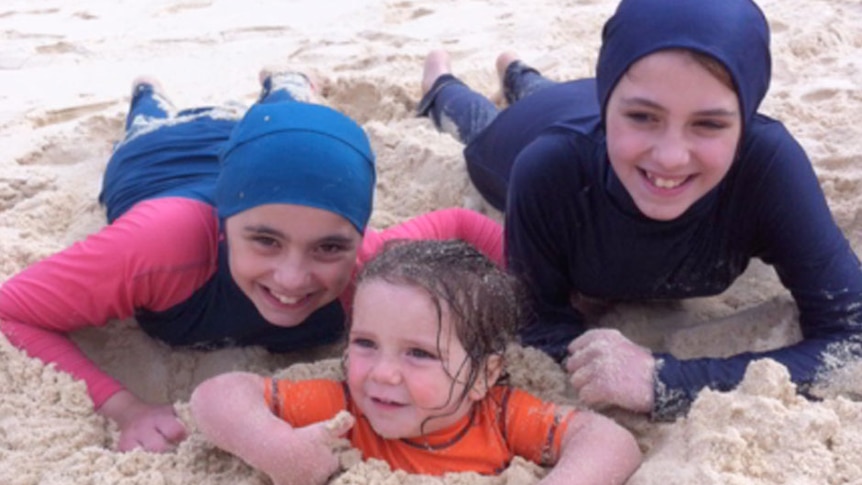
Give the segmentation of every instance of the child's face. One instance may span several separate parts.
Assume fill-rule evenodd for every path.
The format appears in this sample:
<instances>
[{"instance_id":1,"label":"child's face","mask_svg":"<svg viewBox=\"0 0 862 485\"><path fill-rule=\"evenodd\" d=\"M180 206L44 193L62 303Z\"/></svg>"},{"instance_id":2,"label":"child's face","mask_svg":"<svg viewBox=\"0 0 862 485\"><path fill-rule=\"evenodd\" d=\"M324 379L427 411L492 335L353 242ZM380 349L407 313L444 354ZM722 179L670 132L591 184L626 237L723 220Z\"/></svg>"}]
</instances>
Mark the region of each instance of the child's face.
<instances>
[{"instance_id":1,"label":"child's face","mask_svg":"<svg viewBox=\"0 0 862 485\"><path fill-rule=\"evenodd\" d=\"M470 411L472 401L485 395L478 387L467 400L457 401L465 386L464 379L469 370L466 353L451 324L447 309L443 309L442 326L438 322L437 313L428 294L413 286L391 284L381 280L371 280L360 285L355 296L347 357L347 380L351 395L376 432L387 439L417 437L452 425ZM422 429L422 423L430 416L442 416L431 419ZM455 383L450 375L456 375Z\"/></svg>"},{"instance_id":2,"label":"child's face","mask_svg":"<svg viewBox=\"0 0 862 485\"><path fill-rule=\"evenodd\" d=\"M225 231L228 242L230 268L233 279L267 321L280 327L292 327L300 324L313 312L336 299L349 282L355 265L356 253L361 241L361 235L347 219L330 211L290 204L267 204L243 211L227 219Z\"/></svg>"},{"instance_id":3,"label":"child's face","mask_svg":"<svg viewBox=\"0 0 862 485\"><path fill-rule=\"evenodd\" d=\"M686 52L674 51L661 51L645 57L632 65L616 86L608 101L606 119L608 153L613 169L641 212L651 219L671 220L680 216L693 204L718 184L729 170L735 155L741 132L741 117L736 93L708 71Z\"/></svg>"}]
</instances>

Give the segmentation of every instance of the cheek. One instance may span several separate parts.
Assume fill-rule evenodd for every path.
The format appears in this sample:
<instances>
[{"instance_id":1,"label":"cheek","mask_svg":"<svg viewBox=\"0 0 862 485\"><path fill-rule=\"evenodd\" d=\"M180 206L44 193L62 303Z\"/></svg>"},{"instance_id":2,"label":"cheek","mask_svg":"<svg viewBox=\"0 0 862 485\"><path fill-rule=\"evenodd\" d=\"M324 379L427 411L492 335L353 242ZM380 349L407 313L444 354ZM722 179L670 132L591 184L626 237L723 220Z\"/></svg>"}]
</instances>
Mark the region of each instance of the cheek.
<instances>
[{"instance_id":1,"label":"cheek","mask_svg":"<svg viewBox=\"0 0 862 485\"><path fill-rule=\"evenodd\" d=\"M333 290L339 293L347 286L351 279L355 264L355 257L340 262L322 265L317 272L320 276L321 280L325 281L326 285Z\"/></svg>"},{"instance_id":2,"label":"cheek","mask_svg":"<svg viewBox=\"0 0 862 485\"><path fill-rule=\"evenodd\" d=\"M701 159L707 163L718 179L722 178L730 168L736 155L737 145L736 140L732 138L726 139L718 139L704 146Z\"/></svg>"},{"instance_id":3,"label":"cheek","mask_svg":"<svg viewBox=\"0 0 862 485\"><path fill-rule=\"evenodd\" d=\"M366 361L357 355L352 355L348 354L345 371L347 383L349 388L359 390L368 370L368 366Z\"/></svg>"},{"instance_id":4,"label":"cheek","mask_svg":"<svg viewBox=\"0 0 862 485\"><path fill-rule=\"evenodd\" d=\"M633 163L637 158L639 153L646 149L648 144L644 137L625 128L609 123L606 138L608 157L612 165L616 168L623 167Z\"/></svg>"},{"instance_id":5,"label":"cheek","mask_svg":"<svg viewBox=\"0 0 862 485\"><path fill-rule=\"evenodd\" d=\"M458 395L458 389L452 389L452 381L441 372L421 372L417 371L410 377L410 392L413 399L420 407L431 409L446 407L456 400Z\"/></svg>"},{"instance_id":6,"label":"cheek","mask_svg":"<svg viewBox=\"0 0 862 485\"><path fill-rule=\"evenodd\" d=\"M252 278L265 269L265 259L258 256L249 250L244 244L228 245L229 250L228 259L231 274L234 280L241 284L244 279Z\"/></svg>"}]
</instances>

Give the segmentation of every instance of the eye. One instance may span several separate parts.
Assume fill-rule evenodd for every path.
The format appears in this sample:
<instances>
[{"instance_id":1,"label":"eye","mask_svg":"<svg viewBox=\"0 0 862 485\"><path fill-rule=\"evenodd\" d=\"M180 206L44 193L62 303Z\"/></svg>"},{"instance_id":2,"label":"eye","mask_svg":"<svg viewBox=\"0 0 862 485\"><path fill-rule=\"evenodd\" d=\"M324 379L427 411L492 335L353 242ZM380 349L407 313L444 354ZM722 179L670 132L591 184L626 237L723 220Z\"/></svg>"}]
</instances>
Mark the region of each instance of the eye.
<instances>
[{"instance_id":1,"label":"eye","mask_svg":"<svg viewBox=\"0 0 862 485\"><path fill-rule=\"evenodd\" d=\"M350 341L351 346L354 346L365 349L372 349L376 347L375 343L371 340L366 338L356 337Z\"/></svg>"},{"instance_id":2,"label":"eye","mask_svg":"<svg viewBox=\"0 0 862 485\"><path fill-rule=\"evenodd\" d=\"M249 238L254 244L263 248L276 248L280 246L280 242L276 239L270 236L262 235L254 235Z\"/></svg>"},{"instance_id":3,"label":"eye","mask_svg":"<svg viewBox=\"0 0 862 485\"><path fill-rule=\"evenodd\" d=\"M625 112L625 117L637 124L644 124L653 123L658 121L658 117L653 114L649 112L643 111L631 111L626 113Z\"/></svg>"},{"instance_id":4,"label":"eye","mask_svg":"<svg viewBox=\"0 0 862 485\"><path fill-rule=\"evenodd\" d=\"M434 360L438 360L438 356L434 353L430 352L420 348L411 348L407 351L407 355L414 358L423 359Z\"/></svg>"},{"instance_id":5,"label":"eye","mask_svg":"<svg viewBox=\"0 0 862 485\"><path fill-rule=\"evenodd\" d=\"M321 244L318 248L319 252L326 254L337 254L348 250L349 249L346 244L340 243L334 243L329 242Z\"/></svg>"},{"instance_id":6,"label":"eye","mask_svg":"<svg viewBox=\"0 0 862 485\"><path fill-rule=\"evenodd\" d=\"M705 129L710 130L721 130L726 128L730 125L728 123L720 120L699 120L694 123L696 127Z\"/></svg>"},{"instance_id":7,"label":"eye","mask_svg":"<svg viewBox=\"0 0 862 485\"><path fill-rule=\"evenodd\" d=\"M313 248L314 257L319 261L324 262L340 262L345 258L352 257L351 251L355 246L351 241L338 239L327 239L316 244Z\"/></svg>"}]
</instances>

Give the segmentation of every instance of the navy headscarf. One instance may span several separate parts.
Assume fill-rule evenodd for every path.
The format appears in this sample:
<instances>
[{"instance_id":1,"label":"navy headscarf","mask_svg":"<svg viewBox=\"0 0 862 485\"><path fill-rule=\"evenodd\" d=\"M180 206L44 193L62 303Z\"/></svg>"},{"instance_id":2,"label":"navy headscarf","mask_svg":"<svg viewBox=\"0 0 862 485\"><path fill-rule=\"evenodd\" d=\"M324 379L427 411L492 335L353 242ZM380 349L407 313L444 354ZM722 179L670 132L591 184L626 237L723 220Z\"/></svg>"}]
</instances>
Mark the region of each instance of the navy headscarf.
<instances>
[{"instance_id":1,"label":"navy headscarf","mask_svg":"<svg viewBox=\"0 0 862 485\"><path fill-rule=\"evenodd\" d=\"M219 217L223 219L259 205L280 203L307 206L326 210L343 216L362 234L371 214L375 181L375 162L368 138L361 127L342 113L321 105L293 102L255 104L235 127L221 155L221 170L216 184L215 201Z\"/></svg>"},{"instance_id":2,"label":"navy headscarf","mask_svg":"<svg viewBox=\"0 0 862 485\"><path fill-rule=\"evenodd\" d=\"M727 69L736 87L743 123L747 124L756 111L768 88L771 74L771 58L769 48L769 28L762 11L750 0L622 0L615 13L603 27L602 44L597 64L596 82L599 101L603 116L612 90L629 67L642 57L662 49L681 48L696 51L716 59Z\"/></svg>"}]
</instances>

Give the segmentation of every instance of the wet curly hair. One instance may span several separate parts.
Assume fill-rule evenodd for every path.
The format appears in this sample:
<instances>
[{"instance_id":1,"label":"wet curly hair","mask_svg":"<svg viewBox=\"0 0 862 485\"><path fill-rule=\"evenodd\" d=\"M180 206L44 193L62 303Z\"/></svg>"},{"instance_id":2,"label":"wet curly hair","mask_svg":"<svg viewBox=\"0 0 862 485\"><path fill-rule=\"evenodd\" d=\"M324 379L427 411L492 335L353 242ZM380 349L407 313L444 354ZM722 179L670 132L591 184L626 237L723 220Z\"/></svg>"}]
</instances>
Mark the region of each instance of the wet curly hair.
<instances>
[{"instance_id":1,"label":"wet curly hair","mask_svg":"<svg viewBox=\"0 0 862 485\"><path fill-rule=\"evenodd\" d=\"M467 354L467 358L455 369L445 369L453 379L466 369L466 380L464 390L456 399L463 400L479 378L484 378L485 364L490 356L497 355L502 358L508 345L515 340L522 313L523 291L515 278L499 267L473 246L460 240L433 240L403 241L389 241L381 253L365 265L357 277L357 288L370 281L380 280L397 285L407 285L426 291L436 310L438 325L438 349L442 330L442 318L445 307L459 340Z\"/></svg>"}]
</instances>

